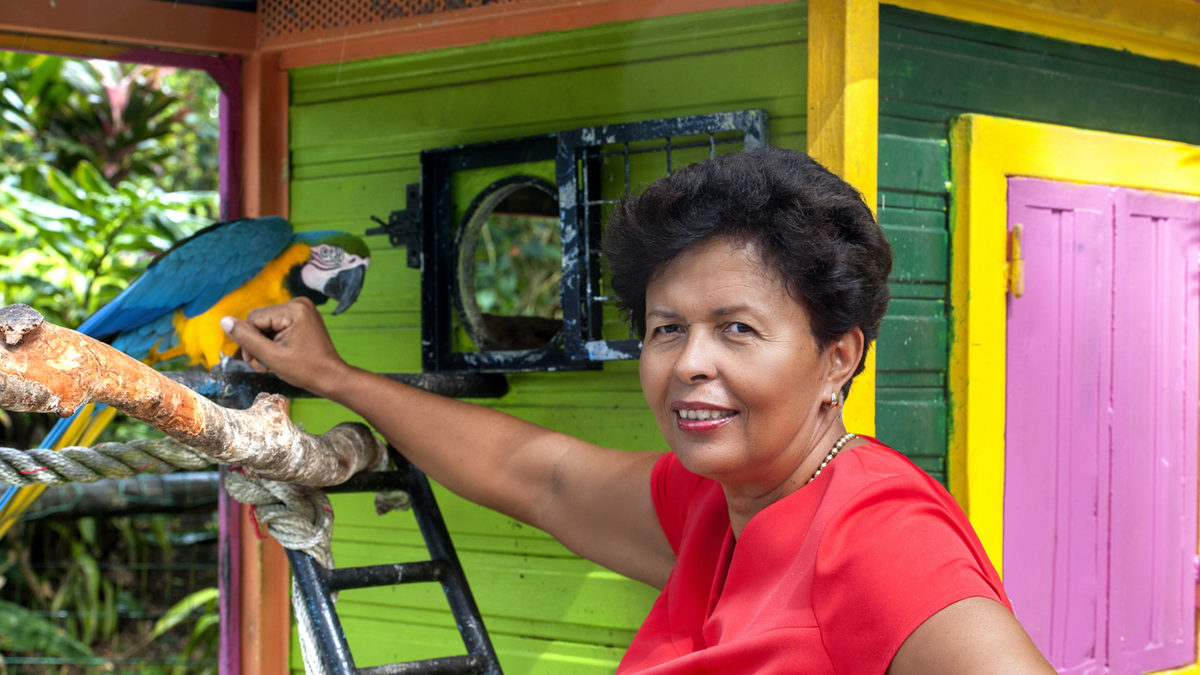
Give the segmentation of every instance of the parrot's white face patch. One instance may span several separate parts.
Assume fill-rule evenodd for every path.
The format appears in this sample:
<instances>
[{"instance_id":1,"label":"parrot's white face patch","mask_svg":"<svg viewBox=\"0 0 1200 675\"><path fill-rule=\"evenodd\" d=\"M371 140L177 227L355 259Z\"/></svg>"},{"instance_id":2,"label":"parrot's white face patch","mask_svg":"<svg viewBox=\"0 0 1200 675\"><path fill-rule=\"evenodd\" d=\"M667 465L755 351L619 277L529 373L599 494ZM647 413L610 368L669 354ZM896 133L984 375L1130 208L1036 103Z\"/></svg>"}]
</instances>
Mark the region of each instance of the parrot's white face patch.
<instances>
[{"instance_id":1,"label":"parrot's white face patch","mask_svg":"<svg viewBox=\"0 0 1200 675\"><path fill-rule=\"evenodd\" d=\"M356 255L347 253L340 248L326 244L319 244L311 250L309 262L304 265L301 271L301 278L305 286L323 293L329 281L341 271L360 266L364 268L369 267L369 259Z\"/></svg>"}]
</instances>

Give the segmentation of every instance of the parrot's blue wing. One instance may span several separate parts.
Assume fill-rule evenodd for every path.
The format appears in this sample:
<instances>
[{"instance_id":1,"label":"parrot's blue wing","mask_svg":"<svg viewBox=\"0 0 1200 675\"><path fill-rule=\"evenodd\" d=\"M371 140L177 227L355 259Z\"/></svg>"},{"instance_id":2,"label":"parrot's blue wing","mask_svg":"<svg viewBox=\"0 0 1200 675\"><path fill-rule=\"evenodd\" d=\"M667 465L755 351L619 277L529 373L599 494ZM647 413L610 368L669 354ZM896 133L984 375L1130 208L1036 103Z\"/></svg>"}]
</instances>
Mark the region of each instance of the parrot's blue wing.
<instances>
[{"instance_id":1,"label":"parrot's blue wing","mask_svg":"<svg viewBox=\"0 0 1200 675\"><path fill-rule=\"evenodd\" d=\"M144 359L155 346L166 347L176 337L173 322L174 311L181 309L190 317L201 314L256 275L295 240L291 225L279 216L219 223L201 230L177 244L154 261L143 275L81 325L77 331L101 339L110 339L114 347L138 359ZM40 447L54 448L83 409L70 418L59 420ZM0 492L0 516L8 516L8 521L0 517L0 536L15 516L6 513L8 504L19 490L14 486ZM104 406L97 406L89 414L96 415Z\"/></svg>"},{"instance_id":2,"label":"parrot's blue wing","mask_svg":"<svg viewBox=\"0 0 1200 675\"><path fill-rule=\"evenodd\" d=\"M294 240L291 225L279 216L233 221L212 225L184 240L156 259L145 272L123 292L78 327L79 332L101 339L139 330L147 339L158 320L181 308L188 317L199 315L254 276ZM145 348L143 352L121 349L136 358L143 358L156 340L132 339L128 344L132 349ZM160 338L168 333L155 333Z\"/></svg>"},{"instance_id":3,"label":"parrot's blue wing","mask_svg":"<svg viewBox=\"0 0 1200 675\"><path fill-rule=\"evenodd\" d=\"M161 352L175 347L178 343L174 321L174 311L168 311L159 316L131 329L123 331L112 337L111 346L127 354L138 356L143 358L150 353L153 348Z\"/></svg>"}]
</instances>

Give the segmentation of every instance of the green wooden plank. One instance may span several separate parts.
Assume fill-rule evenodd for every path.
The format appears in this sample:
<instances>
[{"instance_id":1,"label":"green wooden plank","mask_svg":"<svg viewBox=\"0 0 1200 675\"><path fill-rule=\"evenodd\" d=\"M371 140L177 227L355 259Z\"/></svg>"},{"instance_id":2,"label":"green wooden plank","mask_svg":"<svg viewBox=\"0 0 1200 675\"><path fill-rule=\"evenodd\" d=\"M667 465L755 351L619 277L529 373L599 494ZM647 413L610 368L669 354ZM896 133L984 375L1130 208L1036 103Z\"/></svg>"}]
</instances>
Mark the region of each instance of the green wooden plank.
<instances>
[{"instance_id":1,"label":"green wooden plank","mask_svg":"<svg viewBox=\"0 0 1200 675\"><path fill-rule=\"evenodd\" d=\"M387 664L419 659L462 654L466 651L454 627L439 627L381 619L377 617L352 617L342 622L358 667ZM610 645L591 645L575 642L538 639L498 630L492 637L504 673L520 672L535 675L562 675L567 673L583 675L611 675L623 654L623 647ZM292 670L299 675L303 675L303 668L299 661L299 646L293 630L292 649Z\"/></svg>"},{"instance_id":2,"label":"green wooden plank","mask_svg":"<svg viewBox=\"0 0 1200 675\"><path fill-rule=\"evenodd\" d=\"M945 300L947 296L947 288L945 284L935 283L922 283L890 282L889 287L892 297L898 299L922 299Z\"/></svg>"},{"instance_id":3,"label":"green wooden plank","mask_svg":"<svg viewBox=\"0 0 1200 675\"><path fill-rule=\"evenodd\" d=\"M881 369L877 371L876 381L879 388L897 389L910 388L943 388L945 384L945 376L943 372L927 371L893 371Z\"/></svg>"},{"instance_id":4,"label":"green wooden plank","mask_svg":"<svg viewBox=\"0 0 1200 675\"><path fill-rule=\"evenodd\" d=\"M938 301L898 299L892 302L880 329L879 348L879 368L897 371L943 371L947 368L946 323L944 303Z\"/></svg>"},{"instance_id":5,"label":"green wooden plank","mask_svg":"<svg viewBox=\"0 0 1200 675\"><path fill-rule=\"evenodd\" d=\"M904 389L879 388L877 392L876 412L878 433L880 439L912 459L920 466L940 480L945 481L944 464L946 425L946 407L944 390L940 388Z\"/></svg>"},{"instance_id":6,"label":"green wooden plank","mask_svg":"<svg viewBox=\"0 0 1200 675\"><path fill-rule=\"evenodd\" d=\"M443 49L304 69L291 83L291 101L299 104L369 97L388 92L453 86L472 81L505 79L527 72L583 71L611 64L630 64L694 54L729 52L736 59L736 52L752 44L781 44L807 41L807 11L805 2L684 14L648 21L623 22L493 41L485 44Z\"/></svg>"},{"instance_id":7,"label":"green wooden plank","mask_svg":"<svg viewBox=\"0 0 1200 675\"><path fill-rule=\"evenodd\" d=\"M885 226L900 226L912 228L921 228L929 230L946 230L946 213L944 208L933 210L922 210L903 208L893 203L886 207L880 207L878 211L878 221Z\"/></svg>"},{"instance_id":8,"label":"green wooden plank","mask_svg":"<svg viewBox=\"0 0 1200 675\"><path fill-rule=\"evenodd\" d=\"M459 548L458 554L471 585L473 593L485 617L542 621L543 625L536 637L547 639L564 639L570 636L558 629L558 624L573 624L572 634L580 637L590 627L595 629L593 641L607 640L617 633L628 641L658 593L650 587L607 571L591 563L572 557L542 557L526 554L507 555ZM369 615L410 608L447 611L446 599L439 584L423 583L367 590L345 596L347 612ZM359 542L339 542L333 551L339 566L379 565L378 546ZM400 537L388 544L394 558L381 562L415 561L429 558L419 535ZM528 603L529 597L538 597L540 602ZM621 602L608 602L615 597L623 598Z\"/></svg>"},{"instance_id":9,"label":"green wooden plank","mask_svg":"<svg viewBox=\"0 0 1200 675\"><path fill-rule=\"evenodd\" d=\"M878 186L882 189L892 189L939 194L947 193L949 177L949 147L945 140L917 139L884 134L879 136Z\"/></svg>"},{"instance_id":10,"label":"green wooden plank","mask_svg":"<svg viewBox=\"0 0 1200 675\"><path fill-rule=\"evenodd\" d=\"M1200 129L1195 112L1200 108L1200 68L1168 63L1099 48L935 17L885 6L881 10L880 47L880 91L881 113L896 115L892 102L918 102L943 108L944 120L964 109L985 113L1136 135L1200 142Z\"/></svg>"},{"instance_id":11,"label":"green wooden plank","mask_svg":"<svg viewBox=\"0 0 1200 675\"><path fill-rule=\"evenodd\" d=\"M1184 91L1196 91L1187 84L1200 84L1200 68L1186 64L1137 55L1129 52L1051 38L1034 34L942 17L884 4L881 8L881 40L893 28L906 28L914 31L971 41L986 45L995 45L1015 53L1014 58L1022 56L1036 59L1040 55L1052 55L1063 60L1098 65L1115 73L1123 73L1126 80L1137 81L1144 77L1147 83L1154 82L1153 86ZM924 45L926 39L907 44Z\"/></svg>"},{"instance_id":12,"label":"green wooden plank","mask_svg":"<svg viewBox=\"0 0 1200 675\"><path fill-rule=\"evenodd\" d=\"M883 225L883 229L893 249L893 267L890 280L904 282L946 282L948 278L948 236L945 230L915 227Z\"/></svg>"},{"instance_id":13,"label":"green wooden plank","mask_svg":"<svg viewBox=\"0 0 1200 675\"><path fill-rule=\"evenodd\" d=\"M905 192L892 189L879 191L877 200L880 210L888 209L945 212L947 201L946 194L939 195L913 192Z\"/></svg>"},{"instance_id":14,"label":"green wooden plank","mask_svg":"<svg viewBox=\"0 0 1200 675\"><path fill-rule=\"evenodd\" d=\"M763 47L754 52L755 59L733 60L724 54L695 55L685 60L655 61L638 64L635 68L614 66L587 72L589 86L579 87L581 72L550 73L530 78L537 82L487 81L464 83L454 88L452 101L442 89L423 90L308 106L293 106L290 115L293 160L301 165L354 160L379 153L379 149L428 148L542 134L576 127L696 113L760 107L770 111L802 110L805 98L801 79L785 82L776 79L772 88L764 89L764 63L804 63L804 43ZM660 97L654 107L631 111L623 96L643 99L651 94ZM400 128L393 124L400 108L426 111ZM339 130L339 143L328 143L325 139L331 126ZM722 72L720 89L714 92L711 72ZM521 95L513 96L514 87L520 84ZM447 125L447 115L453 115L453 125ZM636 79L630 79L630 70L636 71ZM502 124L500 120L521 120Z\"/></svg>"},{"instance_id":15,"label":"green wooden plank","mask_svg":"<svg viewBox=\"0 0 1200 675\"><path fill-rule=\"evenodd\" d=\"M943 121L927 121L923 119L911 119L894 115L881 115L879 117L879 134L899 136L917 139L944 140L948 137L947 124Z\"/></svg>"}]
</instances>

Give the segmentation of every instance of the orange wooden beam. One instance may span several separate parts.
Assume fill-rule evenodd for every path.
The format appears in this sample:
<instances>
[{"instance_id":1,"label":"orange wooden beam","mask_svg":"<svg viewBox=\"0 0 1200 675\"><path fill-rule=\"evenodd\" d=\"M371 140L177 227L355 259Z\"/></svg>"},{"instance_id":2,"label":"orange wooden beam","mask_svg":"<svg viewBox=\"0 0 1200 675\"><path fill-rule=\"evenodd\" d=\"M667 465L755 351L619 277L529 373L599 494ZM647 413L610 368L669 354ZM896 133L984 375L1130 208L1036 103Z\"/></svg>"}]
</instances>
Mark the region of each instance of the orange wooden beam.
<instances>
[{"instance_id":1,"label":"orange wooden beam","mask_svg":"<svg viewBox=\"0 0 1200 675\"><path fill-rule=\"evenodd\" d=\"M234 10L210 8L196 5L145 0L54 0L54 2L6 1L0 17L0 32L13 34L66 39L87 42L124 44L134 47L179 50L209 53L247 55L254 51L257 38L257 16L253 13ZM20 40L8 39L7 44Z\"/></svg>"},{"instance_id":2,"label":"orange wooden beam","mask_svg":"<svg viewBox=\"0 0 1200 675\"><path fill-rule=\"evenodd\" d=\"M288 74L281 68L279 55L259 52L243 60L240 127L242 151L238 181L241 196L240 213L230 213L231 217L288 216ZM258 539L256 523L245 505L241 510L240 623L240 674L284 675L288 672L291 624L289 583L290 575L286 554L274 539Z\"/></svg>"},{"instance_id":3,"label":"orange wooden beam","mask_svg":"<svg viewBox=\"0 0 1200 675\"><path fill-rule=\"evenodd\" d=\"M289 656L291 619L289 586L290 574L286 554L281 546L272 538L259 539L256 522L248 506L242 505L240 509L241 525L240 616L240 673L247 675L287 675L289 668Z\"/></svg>"},{"instance_id":4,"label":"orange wooden beam","mask_svg":"<svg viewBox=\"0 0 1200 675\"><path fill-rule=\"evenodd\" d=\"M260 217L268 215L288 216L288 75L281 65L279 54L258 52L244 61L242 73L242 114L241 118L242 148L241 174L240 179L242 202L240 217Z\"/></svg>"}]
</instances>

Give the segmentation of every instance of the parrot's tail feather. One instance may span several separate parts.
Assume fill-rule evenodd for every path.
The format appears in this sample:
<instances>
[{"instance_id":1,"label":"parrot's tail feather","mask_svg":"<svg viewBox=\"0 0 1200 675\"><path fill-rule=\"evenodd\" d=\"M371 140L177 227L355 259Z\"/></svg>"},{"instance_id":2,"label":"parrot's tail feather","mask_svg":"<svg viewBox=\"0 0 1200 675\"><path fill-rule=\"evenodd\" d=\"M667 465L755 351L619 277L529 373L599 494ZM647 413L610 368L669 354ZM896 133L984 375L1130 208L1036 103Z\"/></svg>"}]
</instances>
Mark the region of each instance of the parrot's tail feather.
<instances>
[{"instance_id":1,"label":"parrot's tail feather","mask_svg":"<svg viewBox=\"0 0 1200 675\"><path fill-rule=\"evenodd\" d=\"M60 420L56 423L42 443L43 448L59 449L72 446L90 447L117 413L116 409L102 404L89 404L80 408L72 417ZM4 535L16 521L47 488L44 484L19 488L9 486L0 497L0 538Z\"/></svg>"}]
</instances>

